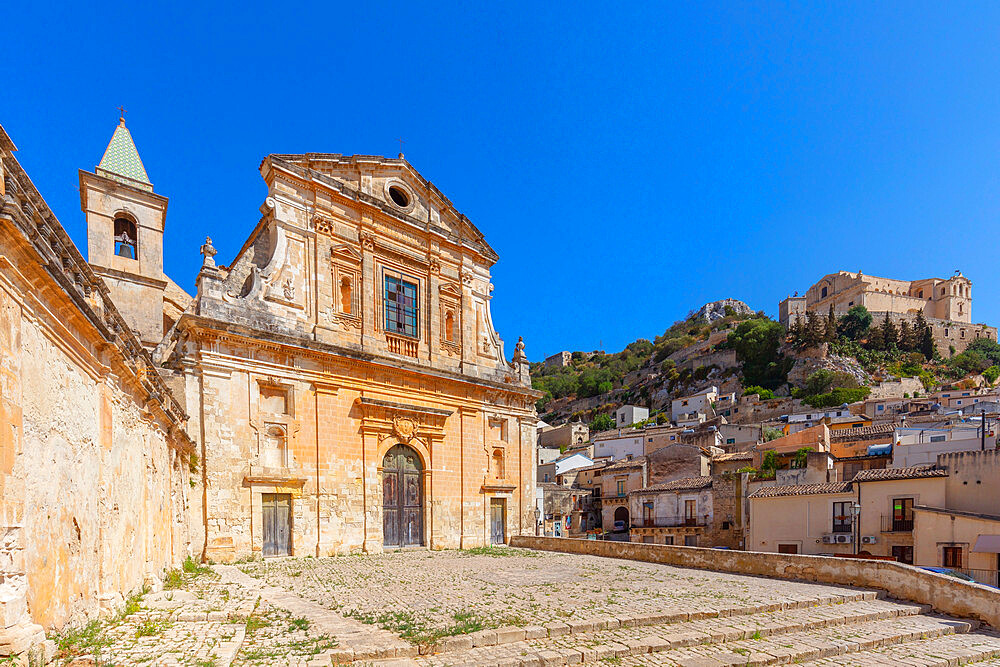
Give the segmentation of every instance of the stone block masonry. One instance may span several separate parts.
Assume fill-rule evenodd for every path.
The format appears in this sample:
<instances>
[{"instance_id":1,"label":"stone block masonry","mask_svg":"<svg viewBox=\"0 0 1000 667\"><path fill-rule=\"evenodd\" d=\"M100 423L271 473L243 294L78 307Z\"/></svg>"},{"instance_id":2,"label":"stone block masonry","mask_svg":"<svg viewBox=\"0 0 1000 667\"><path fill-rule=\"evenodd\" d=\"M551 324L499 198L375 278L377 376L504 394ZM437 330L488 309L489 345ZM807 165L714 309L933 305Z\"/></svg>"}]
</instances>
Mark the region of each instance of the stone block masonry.
<instances>
[{"instance_id":1,"label":"stone block masonry","mask_svg":"<svg viewBox=\"0 0 1000 667\"><path fill-rule=\"evenodd\" d=\"M945 614L980 620L994 627L1000 627L1000 590L923 570L915 567L895 562L816 556L718 550L704 548L527 536L517 536L511 540L511 546L577 554L584 554L775 578L885 589L893 597L929 605Z\"/></svg>"}]
</instances>

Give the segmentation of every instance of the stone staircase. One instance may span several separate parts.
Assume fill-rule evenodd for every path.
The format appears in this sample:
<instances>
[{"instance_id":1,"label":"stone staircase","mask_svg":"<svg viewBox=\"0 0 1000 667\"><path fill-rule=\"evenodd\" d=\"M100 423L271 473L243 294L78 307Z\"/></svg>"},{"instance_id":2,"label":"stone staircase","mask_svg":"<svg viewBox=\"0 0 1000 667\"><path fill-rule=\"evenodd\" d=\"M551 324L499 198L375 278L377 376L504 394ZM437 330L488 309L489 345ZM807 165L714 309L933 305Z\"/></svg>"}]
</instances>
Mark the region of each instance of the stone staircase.
<instances>
[{"instance_id":1,"label":"stone staircase","mask_svg":"<svg viewBox=\"0 0 1000 667\"><path fill-rule=\"evenodd\" d=\"M1000 666L1000 635L972 621L954 619L931 613L926 606L886 599L871 592L860 591L839 596L795 601L766 608L738 608L710 614L695 612L683 615L632 617L575 625L571 622L533 628L505 628L449 638L439 643L434 654L358 661L354 664L400 667L414 665L532 666L586 664L643 665L674 665L686 667L716 667L727 665L807 664L812 665L951 665L977 663Z\"/></svg>"}]
</instances>

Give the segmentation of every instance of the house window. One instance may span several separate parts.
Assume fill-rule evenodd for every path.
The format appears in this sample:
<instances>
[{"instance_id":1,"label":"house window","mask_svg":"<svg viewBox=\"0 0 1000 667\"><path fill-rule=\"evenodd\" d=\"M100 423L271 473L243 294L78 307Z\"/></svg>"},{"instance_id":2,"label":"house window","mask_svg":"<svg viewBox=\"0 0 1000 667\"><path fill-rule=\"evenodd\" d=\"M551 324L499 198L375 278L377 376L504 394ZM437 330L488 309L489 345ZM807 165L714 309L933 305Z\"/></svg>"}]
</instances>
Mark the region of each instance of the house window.
<instances>
[{"instance_id":1,"label":"house window","mask_svg":"<svg viewBox=\"0 0 1000 667\"><path fill-rule=\"evenodd\" d=\"M685 509L685 525L696 525L697 518L696 509L696 501L692 499L684 501Z\"/></svg>"},{"instance_id":2,"label":"house window","mask_svg":"<svg viewBox=\"0 0 1000 667\"><path fill-rule=\"evenodd\" d=\"M942 442L946 440L946 436L944 435L933 435L931 436L930 437L930 442Z\"/></svg>"},{"instance_id":3,"label":"house window","mask_svg":"<svg viewBox=\"0 0 1000 667\"><path fill-rule=\"evenodd\" d=\"M625 497L625 490L626 484L625 480L616 480L616 491L618 497Z\"/></svg>"},{"instance_id":4,"label":"house window","mask_svg":"<svg viewBox=\"0 0 1000 667\"><path fill-rule=\"evenodd\" d=\"M727 438L726 440L726 444L735 444L735 438Z\"/></svg>"},{"instance_id":5,"label":"house window","mask_svg":"<svg viewBox=\"0 0 1000 667\"><path fill-rule=\"evenodd\" d=\"M731 522L729 521L723 521L722 524L722 530L729 530L731 527Z\"/></svg>"},{"instance_id":6,"label":"house window","mask_svg":"<svg viewBox=\"0 0 1000 667\"><path fill-rule=\"evenodd\" d=\"M393 276L386 276L384 300L385 304L385 323L386 331L411 337L417 338L419 310L417 296L417 285Z\"/></svg>"},{"instance_id":7,"label":"house window","mask_svg":"<svg viewBox=\"0 0 1000 667\"><path fill-rule=\"evenodd\" d=\"M904 545L892 546L891 553L892 557L896 559L899 562L909 564L913 564L913 547Z\"/></svg>"},{"instance_id":8,"label":"house window","mask_svg":"<svg viewBox=\"0 0 1000 667\"><path fill-rule=\"evenodd\" d=\"M672 535L668 535L664 537L664 544L667 545L673 545L674 543L674 536Z\"/></svg>"},{"instance_id":9,"label":"house window","mask_svg":"<svg viewBox=\"0 0 1000 667\"><path fill-rule=\"evenodd\" d=\"M821 290L821 298L826 298L828 294L828 287L824 286Z\"/></svg>"},{"instance_id":10,"label":"house window","mask_svg":"<svg viewBox=\"0 0 1000 667\"><path fill-rule=\"evenodd\" d=\"M962 548L959 546L946 546L942 548L942 566L950 568L962 568Z\"/></svg>"},{"instance_id":11,"label":"house window","mask_svg":"<svg viewBox=\"0 0 1000 667\"><path fill-rule=\"evenodd\" d=\"M138 259L137 246L137 231L136 224L127 218L123 217L118 217L114 219L114 229L115 255L131 259Z\"/></svg>"},{"instance_id":12,"label":"house window","mask_svg":"<svg viewBox=\"0 0 1000 667\"><path fill-rule=\"evenodd\" d=\"M652 525L653 521L653 502L644 502L642 508L644 525L648 526Z\"/></svg>"},{"instance_id":13,"label":"house window","mask_svg":"<svg viewBox=\"0 0 1000 667\"><path fill-rule=\"evenodd\" d=\"M895 532L908 532L913 530L913 510L914 498L895 498L893 501L893 507L892 530Z\"/></svg>"},{"instance_id":14,"label":"house window","mask_svg":"<svg viewBox=\"0 0 1000 667\"><path fill-rule=\"evenodd\" d=\"M685 535L684 542L685 546L690 546L694 547L697 546L697 541L698 535Z\"/></svg>"},{"instance_id":15,"label":"house window","mask_svg":"<svg viewBox=\"0 0 1000 667\"><path fill-rule=\"evenodd\" d=\"M852 529L851 525L850 506L851 502L835 502L833 505L833 517L832 532L837 533L849 533Z\"/></svg>"},{"instance_id":16,"label":"house window","mask_svg":"<svg viewBox=\"0 0 1000 667\"><path fill-rule=\"evenodd\" d=\"M779 554L798 554L798 544L789 544L778 544L777 546Z\"/></svg>"}]
</instances>

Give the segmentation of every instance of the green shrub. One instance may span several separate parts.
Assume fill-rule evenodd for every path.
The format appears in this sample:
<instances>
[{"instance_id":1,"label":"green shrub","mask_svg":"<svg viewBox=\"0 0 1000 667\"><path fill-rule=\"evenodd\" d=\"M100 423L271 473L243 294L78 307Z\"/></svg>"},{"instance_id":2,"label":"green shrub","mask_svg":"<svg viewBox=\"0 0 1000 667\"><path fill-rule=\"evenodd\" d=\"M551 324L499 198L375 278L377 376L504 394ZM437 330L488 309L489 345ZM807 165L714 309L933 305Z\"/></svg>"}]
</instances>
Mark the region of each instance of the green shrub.
<instances>
[{"instance_id":1,"label":"green shrub","mask_svg":"<svg viewBox=\"0 0 1000 667\"><path fill-rule=\"evenodd\" d=\"M826 393L813 395L807 395L802 398L803 403L815 408L835 407L845 403L852 403L866 399L870 393L870 387L846 388L841 388L837 387Z\"/></svg>"}]
</instances>

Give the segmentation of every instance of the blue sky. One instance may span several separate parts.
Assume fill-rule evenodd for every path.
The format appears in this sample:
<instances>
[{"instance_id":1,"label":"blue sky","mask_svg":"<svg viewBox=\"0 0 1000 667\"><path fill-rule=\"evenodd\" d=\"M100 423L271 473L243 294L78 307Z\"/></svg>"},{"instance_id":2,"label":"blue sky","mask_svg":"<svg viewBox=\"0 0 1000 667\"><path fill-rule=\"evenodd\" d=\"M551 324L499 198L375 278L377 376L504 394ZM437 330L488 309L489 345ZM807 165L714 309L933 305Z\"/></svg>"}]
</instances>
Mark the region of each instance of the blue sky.
<instances>
[{"instance_id":1,"label":"blue sky","mask_svg":"<svg viewBox=\"0 0 1000 667\"><path fill-rule=\"evenodd\" d=\"M169 197L165 258L166 272L190 291L200 262L198 248L207 233L214 237L220 263L228 263L256 222L265 189L256 168L268 152L329 152L395 155L402 136L407 159L479 226L502 259L494 268L493 319L509 347L523 334L532 360L562 349L619 349L639 336L651 338L706 301L732 296L775 315L779 299L840 268L897 278L946 277L959 268L973 280L974 320L1000 324L996 243L1000 180L1000 3L644 3L629 10L603 4L285 3L221 5L130 3L109 9L17 3L2 10L7 29L1 42L0 120L19 147L18 157L81 249L86 249L76 170L95 167L115 127L119 103L128 109L127 120L156 191Z\"/></svg>"}]
</instances>

